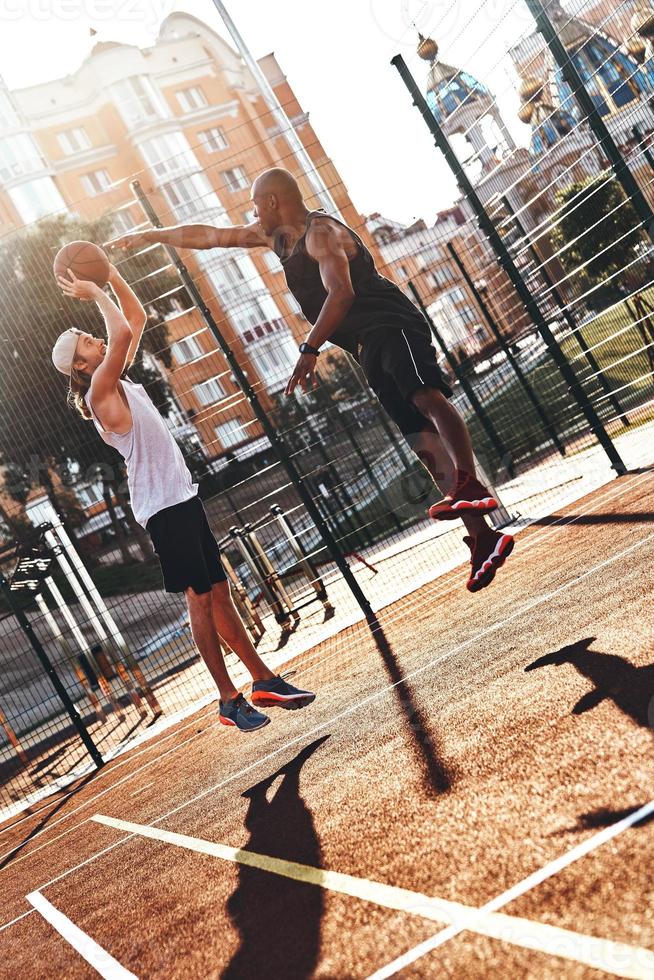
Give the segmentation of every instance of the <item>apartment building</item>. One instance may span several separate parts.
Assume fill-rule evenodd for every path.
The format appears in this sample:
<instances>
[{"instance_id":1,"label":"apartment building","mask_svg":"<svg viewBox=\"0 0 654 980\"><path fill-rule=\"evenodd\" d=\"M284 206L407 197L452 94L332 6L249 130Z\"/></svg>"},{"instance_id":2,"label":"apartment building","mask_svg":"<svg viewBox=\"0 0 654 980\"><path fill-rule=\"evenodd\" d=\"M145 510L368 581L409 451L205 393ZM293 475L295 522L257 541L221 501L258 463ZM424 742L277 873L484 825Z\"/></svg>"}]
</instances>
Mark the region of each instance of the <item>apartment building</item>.
<instances>
[{"instance_id":1,"label":"apartment building","mask_svg":"<svg viewBox=\"0 0 654 980\"><path fill-rule=\"evenodd\" d=\"M217 225L251 220L250 185L260 170L281 165L295 173L312 206L318 206L283 133L272 117L250 73L235 51L206 25L191 15L176 12L164 20L157 40L149 49L109 42L98 43L78 69L66 77L14 91L0 83L0 225L5 233L62 210L90 218L110 214L115 234L143 225L146 219L129 183L136 177L165 225L192 221ZM272 253L234 249L184 254L184 258L208 306L265 404L282 388L297 357L297 342L306 335L307 326L286 286L280 264ZM170 421L183 434L199 439L207 457L213 458L261 434L206 325L179 290L167 320L174 364L167 373L179 406ZM273 54L259 62L344 219L365 236L364 222Z\"/></svg>"}]
</instances>

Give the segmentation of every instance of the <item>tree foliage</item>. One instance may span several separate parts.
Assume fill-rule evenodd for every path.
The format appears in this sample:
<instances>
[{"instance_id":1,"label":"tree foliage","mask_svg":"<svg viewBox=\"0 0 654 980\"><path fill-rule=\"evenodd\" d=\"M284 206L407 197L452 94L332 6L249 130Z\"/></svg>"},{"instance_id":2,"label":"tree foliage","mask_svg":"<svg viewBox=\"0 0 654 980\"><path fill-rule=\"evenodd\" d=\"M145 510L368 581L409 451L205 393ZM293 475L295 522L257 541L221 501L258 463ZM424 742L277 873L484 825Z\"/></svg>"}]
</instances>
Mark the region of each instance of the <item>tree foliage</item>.
<instances>
[{"instance_id":1,"label":"tree foliage","mask_svg":"<svg viewBox=\"0 0 654 980\"><path fill-rule=\"evenodd\" d=\"M558 192L557 201L562 210L551 234L553 245L560 251L559 258L566 272L571 273L571 284L578 295L592 290L587 298L588 305L599 310L621 297L621 271L642 253L644 236L637 213L618 182L600 177L593 177L581 182L577 182Z\"/></svg>"}]
</instances>

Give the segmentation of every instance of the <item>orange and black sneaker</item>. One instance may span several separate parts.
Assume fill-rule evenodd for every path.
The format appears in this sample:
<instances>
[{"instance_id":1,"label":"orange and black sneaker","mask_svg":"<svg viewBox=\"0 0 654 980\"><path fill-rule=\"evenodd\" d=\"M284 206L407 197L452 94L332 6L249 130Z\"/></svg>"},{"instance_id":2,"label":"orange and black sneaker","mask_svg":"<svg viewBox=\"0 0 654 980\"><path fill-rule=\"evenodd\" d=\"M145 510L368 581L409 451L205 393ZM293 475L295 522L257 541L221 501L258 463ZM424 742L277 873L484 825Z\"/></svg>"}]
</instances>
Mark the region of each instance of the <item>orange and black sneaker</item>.
<instances>
[{"instance_id":1,"label":"orange and black sneaker","mask_svg":"<svg viewBox=\"0 0 654 980\"><path fill-rule=\"evenodd\" d=\"M453 520L461 517L462 513L473 513L483 515L497 509L498 503L489 490L473 476L464 471L458 470L455 486L449 494L440 502L431 506L429 510L429 516L436 520Z\"/></svg>"},{"instance_id":2,"label":"orange and black sneaker","mask_svg":"<svg viewBox=\"0 0 654 980\"><path fill-rule=\"evenodd\" d=\"M488 586L493 580L497 570L511 553L514 547L514 538L510 535L488 528L482 534L475 537L464 537L464 541L471 550L471 572L466 586L469 592L476 592Z\"/></svg>"}]
</instances>

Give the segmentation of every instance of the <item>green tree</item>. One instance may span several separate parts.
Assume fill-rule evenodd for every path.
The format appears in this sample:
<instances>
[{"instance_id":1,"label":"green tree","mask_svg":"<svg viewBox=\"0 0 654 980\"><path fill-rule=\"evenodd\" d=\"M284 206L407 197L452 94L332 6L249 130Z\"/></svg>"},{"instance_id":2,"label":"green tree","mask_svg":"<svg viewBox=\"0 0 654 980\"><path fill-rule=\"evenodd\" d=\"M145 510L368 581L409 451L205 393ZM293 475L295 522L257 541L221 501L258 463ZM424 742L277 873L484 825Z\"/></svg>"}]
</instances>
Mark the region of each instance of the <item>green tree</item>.
<instances>
[{"instance_id":1,"label":"green tree","mask_svg":"<svg viewBox=\"0 0 654 980\"><path fill-rule=\"evenodd\" d=\"M636 212L619 183L600 177L591 177L584 181L575 183L560 191L555 197L562 211L551 233L552 244L560 253L559 258L566 272L573 274L570 281L578 295L592 290L586 300L587 305L599 310L622 297L620 272L640 254L645 238Z\"/></svg>"},{"instance_id":2,"label":"green tree","mask_svg":"<svg viewBox=\"0 0 654 980\"><path fill-rule=\"evenodd\" d=\"M19 503L31 488L42 487L66 522L69 532L74 531L75 517L69 501L52 476L56 472L64 487L97 477L99 471L105 486L123 505L128 520L134 520L126 502L124 470L117 454L100 440L92 426L66 405L65 381L53 368L50 355L52 346L60 332L72 326L97 334L103 330L103 321L95 305L69 301L56 286L51 269L54 256L61 246L71 240L105 241L111 236L109 219L88 221L66 215L44 220L35 226L4 239L0 244L0 419L0 464L4 469L5 491ZM170 367L167 331L163 315L173 307L171 297L158 298L178 285L178 279L168 271L157 271L162 265L160 249L120 261L120 269L145 304L149 316L140 356L130 372L132 379L143 384L164 416L170 408L170 388L150 358L142 357L145 351Z\"/></svg>"}]
</instances>

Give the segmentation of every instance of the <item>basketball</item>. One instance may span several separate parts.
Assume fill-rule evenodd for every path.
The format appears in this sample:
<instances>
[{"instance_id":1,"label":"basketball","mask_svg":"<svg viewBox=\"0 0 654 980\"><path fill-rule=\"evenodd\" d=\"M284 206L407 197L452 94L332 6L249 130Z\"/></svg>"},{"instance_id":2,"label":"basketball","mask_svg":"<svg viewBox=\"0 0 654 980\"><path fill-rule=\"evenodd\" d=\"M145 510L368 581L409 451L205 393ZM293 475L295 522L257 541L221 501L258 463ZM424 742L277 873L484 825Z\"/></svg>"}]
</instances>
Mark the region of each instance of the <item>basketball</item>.
<instances>
[{"instance_id":1,"label":"basketball","mask_svg":"<svg viewBox=\"0 0 654 980\"><path fill-rule=\"evenodd\" d=\"M55 277L62 276L67 278L69 268L79 279L91 281L102 287L108 282L110 270L110 264L105 252L98 246L88 241L74 241L62 247L55 256L53 270Z\"/></svg>"}]
</instances>

